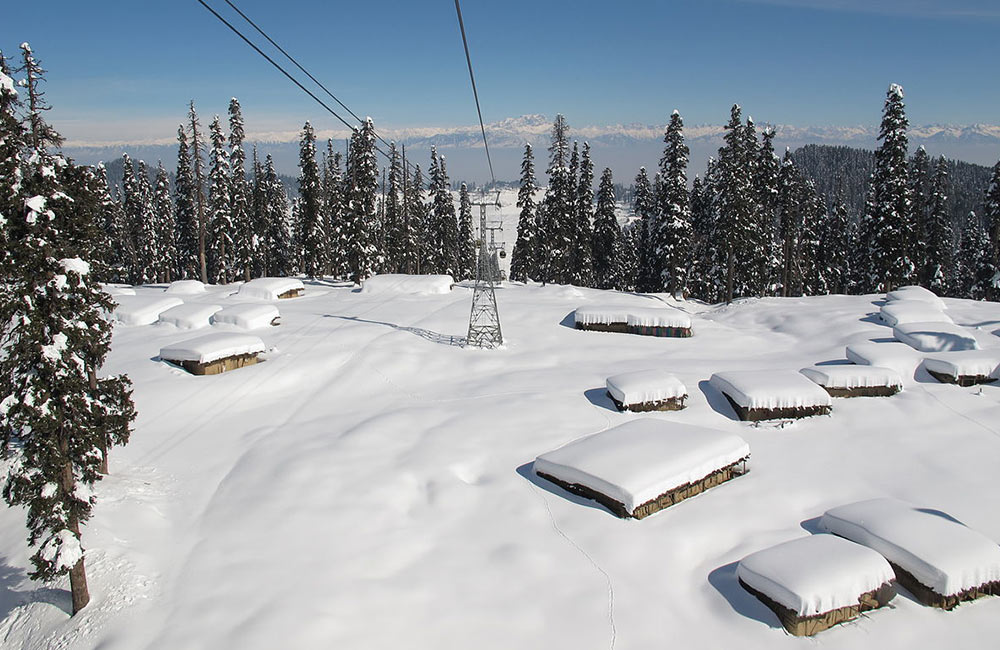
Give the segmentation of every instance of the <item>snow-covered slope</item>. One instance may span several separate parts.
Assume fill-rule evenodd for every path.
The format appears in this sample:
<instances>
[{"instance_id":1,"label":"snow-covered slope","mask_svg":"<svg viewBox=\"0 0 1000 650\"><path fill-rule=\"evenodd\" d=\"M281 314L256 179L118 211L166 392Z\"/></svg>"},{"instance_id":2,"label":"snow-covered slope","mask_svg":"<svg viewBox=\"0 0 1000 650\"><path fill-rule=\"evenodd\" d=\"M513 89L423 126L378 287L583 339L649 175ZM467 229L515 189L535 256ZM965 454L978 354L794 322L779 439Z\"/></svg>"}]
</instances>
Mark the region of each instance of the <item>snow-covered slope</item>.
<instances>
[{"instance_id":1,"label":"snow-covered slope","mask_svg":"<svg viewBox=\"0 0 1000 650\"><path fill-rule=\"evenodd\" d=\"M571 312L584 304L661 305L661 298L555 286L503 286L497 293L507 346L497 351L466 350L449 343L466 331L472 289L460 284L448 294L423 296L367 294L327 283L307 283L304 297L281 302L281 325L253 331L268 347L265 362L216 376L196 377L154 359L160 349L192 334L163 326L120 326L106 371L130 373L139 415L131 443L111 455L112 474L97 487L99 502L84 535L93 601L76 619L69 619L66 586L31 584L21 510L0 509L0 645L8 649L276 648L438 649L735 647L752 649L799 648L803 642L786 636L773 613L737 585L735 563L751 552L816 531L816 519L829 508L869 498L894 497L946 512L1000 541L1000 496L995 481L1000 445L1000 385L964 388L936 383L922 368L904 379L906 391L889 398L834 399L833 413L778 428L739 422L724 397L707 383L714 371L797 369L843 358L847 344L891 340L892 330L878 321L876 296L742 300L726 307L666 301L692 315L694 338L668 339L574 330ZM657 418L717 429L744 437L753 451L751 473L639 522L621 520L536 478L529 469L536 455L638 417ZM815 642L828 649L977 647L1000 632L1000 598L985 598L947 613L923 607L904 595L888 611L824 632ZM608 375L660 366L677 376L690 390L685 411L643 414L618 413L604 391ZM949 314L959 326L996 328L1000 305L948 299ZM182 299L226 306L242 302L232 285ZM162 288L137 288L138 296L162 296ZM1000 347L1000 337L978 337Z\"/></svg>"}]
</instances>

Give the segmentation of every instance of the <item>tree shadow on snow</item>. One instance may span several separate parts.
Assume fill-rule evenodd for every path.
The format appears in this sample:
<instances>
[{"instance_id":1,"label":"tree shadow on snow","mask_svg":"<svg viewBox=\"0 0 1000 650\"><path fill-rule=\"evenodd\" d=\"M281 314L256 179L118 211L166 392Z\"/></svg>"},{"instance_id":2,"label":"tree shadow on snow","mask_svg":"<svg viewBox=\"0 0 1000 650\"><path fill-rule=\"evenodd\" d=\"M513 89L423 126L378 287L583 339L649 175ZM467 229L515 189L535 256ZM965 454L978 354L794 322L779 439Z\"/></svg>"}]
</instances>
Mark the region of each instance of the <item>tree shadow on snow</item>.
<instances>
[{"instance_id":1,"label":"tree shadow on snow","mask_svg":"<svg viewBox=\"0 0 1000 650\"><path fill-rule=\"evenodd\" d=\"M21 569L11 566L7 563L6 558L0 557L0 621L4 620L14 609L25 604L37 602L49 604L65 612L68 616L72 614L72 598L69 590L45 586L21 591L14 588L28 580L26 573Z\"/></svg>"},{"instance_id":2,"label":"tree shadow on snow","mask_svg":"<svg viewBox=\"0 0 1000 650\"><path fill-rule=\"evenodd\" d=\"M399 325L387 322L370 320L352 316L328 315L324 317L331 318L335 318L362 323L386 326L399 331L409 332L424 339L435 343L459 347L464 347L466 342L465 337L443 334L422 328Z\"/></svg>"},{"instance_id":3,"label":"tree shadow on snow","mask_svg":"<svg viewBox=\"0 0 1000 650\"><path fill-rule=\"evenodd\" d=\"M531 483L538 488L555 496L569 501L575 504L586 507L600 510L606 512L610 515L615 516L609 510L595 501L573 494L554 484L537 476L533 470L533 461L524 464L517 468L516 472L523 478Z\"/></svg>"},{"instance_id":4,"label":"tree shadow on snow","mask_svg":"<svg viewBox=\"0 0 1000 650\"><path fill-rule=\"evenodd\" d=\"M769 608L740 586L736 573L737 562L733 562L712 571L707 578L709 582L727 601L735 612L743 616L760 622L774 629L783 629L777 617Z\"/></svg>"},{"instance_id":5,"label":"tree shadow on snow","mask_svg":"<svg viewBox=\"0 0 1000 650\"><path fill-rule=\"evenodd\" d=\"M739 417L726 397L719 391L711 385L709 380L703 380L698 383L698 387L704 395L710 407L719 414L731 420L740 421Z\"/></svg>"},{"instance_id":6,"label":"tree shadow on snow","mask_svg":"<svg viewBox=\"0 0 1000 650\"><path fill-rule=\"evenodd\" d=\"M617 413L619 412L613 401L608 395L606 388L595 388L585 391L584 395L590 403L598 407L604 408L613 412Z\"/></svg>"}]
</instances>

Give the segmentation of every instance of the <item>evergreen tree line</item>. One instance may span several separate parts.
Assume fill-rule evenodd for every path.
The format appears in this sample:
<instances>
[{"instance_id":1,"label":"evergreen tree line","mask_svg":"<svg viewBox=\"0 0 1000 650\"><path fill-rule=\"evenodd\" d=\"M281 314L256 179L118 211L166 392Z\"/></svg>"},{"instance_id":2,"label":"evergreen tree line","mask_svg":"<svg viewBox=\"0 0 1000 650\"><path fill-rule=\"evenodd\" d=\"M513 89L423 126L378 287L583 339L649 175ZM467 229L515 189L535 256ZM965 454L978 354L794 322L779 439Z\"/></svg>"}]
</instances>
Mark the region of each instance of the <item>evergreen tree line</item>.
<instances>
[{"instance_id":1,"label":"evergreen tree line","mask_svg":"<svg viewBox=\"0 0 1000 650\"><path fill-rule=\"evenodd\" d=\"M1000 230L1000 161L992 170L980 213L969 212L957 223L952 211L972 202L967 191L957 202L952 196L951 174L958 168L967 177L969 166L930 157L922 147L909 158L902 88L893 84L886 95L878 149L871 157L850 153L858 163L851 168L869 170L861 215L852 213L848 182L840 178L826 183L832 193L822 193L788 150L779 158L773 148L774 130L767 128L759 132L751 119L743 119L740 106L733 105L722 148L688 189L687 181L688 149L684 142L682 117L675 110L664 135L665 150L652 180L642 167L630 189L633 217L615 218L615 186L609 169L602 174L595 207L591 203L592 165L587 144L579 157L576 143L569 147L568 125L560 114L553 125L547 172L549 184L539 202L532 146L525 146L518 204L520 214L511 270L512 279L684 295L714 303L747 296L789 296L887 291L905 284L922 284L941 294L978 299L1000 300L998 261Z\"/></svg>"},{"instance_id":2,"label":"evergreen tree line","mask_svg":"<svg viewBox=\"0 0 1000 650\"><path fill-rule=\"evenodd\" d=\"M387 169L379 170L374 126L370 119L354 132L343 156L328 139L323 155L318 155L315 131L308 121L301 130L298 193L290 200L269 154L261 161L254 147L247 170L244 124L238 99L234 98L229 103L227 136L217 115L209 125L207 140L192 101L186 122L178 128L178 159L173 190L162 163L152 180L142 160L135 166L126 154L123 158L122 185L112 196L104 169L97 172L104 179L106 280L138 284L188 278L218 284L257 277L302 274L312 277L346 278L357 283L375 273L442 273L461 281L472 277L476 266L469 189L462 183L457 212L444 157L432 147L426 192L424 175L418 164L410 174L402 151L390 143Z\"/></svg>"},{"instance_id":3,"label":"evergreen tree line","mask_svg":"<svg viewBox=\"0 0 1000 650\"><path fill-rule=\"evenodd\" d=\"M0 51L0 323L0 447L6 471L2 491L7 504L25 508L29 547L33 548L31 578L48 581L68 573L74 615L89 602L81 533L95 506L95 484L108 470L109 447L126 444L135 414L128 376L102 376L101 369L111 345L113 303L97 281L109 249L104 230L109 202L100 170L77 165L57 152L62 138L43 119L48 107L41 86L45 72L27 44L21 44L22 65L12 71Z\"/></svg>"}]
</instances>

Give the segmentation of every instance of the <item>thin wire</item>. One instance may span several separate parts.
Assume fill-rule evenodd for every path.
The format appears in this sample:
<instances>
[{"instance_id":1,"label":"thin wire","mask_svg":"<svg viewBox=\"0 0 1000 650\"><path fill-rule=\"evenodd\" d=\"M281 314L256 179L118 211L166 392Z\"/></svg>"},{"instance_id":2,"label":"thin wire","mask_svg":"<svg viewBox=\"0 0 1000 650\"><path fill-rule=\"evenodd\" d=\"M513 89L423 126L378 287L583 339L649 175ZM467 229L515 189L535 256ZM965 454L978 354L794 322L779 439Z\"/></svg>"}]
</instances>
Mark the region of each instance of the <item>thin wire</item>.
<instances>
[{"instance_id":1,"label":"thin wire","mask_svg":"<svg viewBox=\"0 0 1000 650\"><path fill-rule=\"evenodd\" d=\"M473 91L483 138L485 150L493 183L495 187L496 182L489 150L477 91L465 29L460 6L459 0L455 0L455 4L468 66Z\"/></svg>"}]
</instances>

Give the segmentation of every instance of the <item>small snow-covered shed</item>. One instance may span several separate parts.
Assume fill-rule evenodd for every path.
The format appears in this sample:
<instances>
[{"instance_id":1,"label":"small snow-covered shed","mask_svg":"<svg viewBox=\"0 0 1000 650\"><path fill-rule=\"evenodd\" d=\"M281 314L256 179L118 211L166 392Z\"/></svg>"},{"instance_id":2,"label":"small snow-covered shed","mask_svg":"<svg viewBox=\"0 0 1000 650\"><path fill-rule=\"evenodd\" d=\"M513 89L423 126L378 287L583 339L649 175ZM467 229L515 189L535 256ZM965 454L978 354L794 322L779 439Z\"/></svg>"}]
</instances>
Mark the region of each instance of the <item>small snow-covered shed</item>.
<instances>
[{"instance_id":1,"label":"small snow-covered shed","mask_svg":"<svg viewBox=\"0 0 1000 650\"><path fill-rule=\"evenodd\" d=\"M935 322L952 323L951 318L935 306L923 301L911 300L888 301L880 310L880 319L892 328L899 324L912 323L926 323Z\"/></svg>"},{"instance_id":2,"label":"small snow-covered shed","mask_svg":"<svg viewBox=\"0 0 1000 650\"><path fill-rule=\"evenodd\" d=\"M265 300L274 300L292 298L302 295L305 289L303 284L299 279L283 277L267 277L254 279L241 285L238 292L240 296Z\"/></svg>"},{"instance_id":3,"label":"small snow-covered shed","mask_svg":"<svg viewBox=\"0 0 1000 650\"><path fill-rule=\"evenodd\" d=\"M943 383L957 384L965 387L994 381L1000 378L1000 349L988 349L986 350L968 350L937 353L926 357L923 362L924 367L934 378Z\"/></svg>"},{"instance_id":4,"label":"small snow-covered shed","mask_svg":"<svg viewBox=\"0 0 1000 650\"><path fill-rule=\"evenodd\" d=\"M878 553L869 548L833 535L819 534L788 541L749 555L739 562L736 572L740 585L772 610L789 633L796 636L811 636L838 624L858 617L861 613L886 606L896 594L892 582L894 574L888 562Z\"/></svg>"},{"instance_id":5,"label":"small snow-covered shed","mask_svg":"<svg viewBox=\"0 0 1000 650\"><path fill-rule=\"evenodd\" d=\"M927 508L919 508L898 499L879 498L832 508L823 515L819 523L822 529L871 548L886 558L892 567L897 581L925 605L951 609L962 602L988 595L1000 595L1000 548L995 541L964 525L945 513Z\"/></svg>"},{"instance_id":6,"label":"small snow-covered shed","mask_svg":"<svg viewBox=\"0 0 1000 650\"><path fill-rule=\"evenodd\" d=\"M922 354L905 344L898 342L866 342L849 344L845 350L846 358L854 364L888 368L896 370L904 380L912 379L916 370L923 358Z\"/></svg>"},{"instance_id":7,"label":"small snow-covered shed","mask_svg":"<svg viewBox=\"0 0 1000 650\"><path fill-rule=\"evenodd\" d=\"M157 322L161 313L173 307L183 304L181 299L173 296L155 295L122 295L114 297L117 303L114 312L114 318L123 324L137 326L147 325Z\"/></svg>"},{"instance_id":8,"label":"small snow-covered shed","mask_svg":"<svg viewBox=\"0 0 1000 650\"><path fill-rule=\"evenodd\" d=\"M585 330L634 334L661 337L692 337L692 325L690 316L680 310L669 307L629 307L593 305L578 308L574 313L575 328Z\"/></svg>"},{"instance_id":9,"label":"small snow-covered shed","mask_svg":"<svg viewBox=\"0 0 1000 650\"><path fill-rule=\"evenodd\" d=\"M220 332L201 336L163 347L159 355L161 359L178 365L194 375L212 375L254 364L258 361L257 354L265 350L264 343L257 336L235 333L224 333Z\"/></svg>"},{"instance_id":10,"label":"small snow-covered shed","mask_svg":"<svg viewBox=\"0 0 1000 650\"><path fill-rule=\"evenodd\" d=\"M197 280L180 280L171 283L163 292L170 295L196 295L205 293L206 289L204 284Z\"/></svg>"},{"instance_id":11,"label":"small snow-covered shed","mask_svg":"<svg viewBox=\"0 0 1000 650\"><path fill-rule=\"evenodd\" d=\"M912 285L901 287L887 293L887 299L889 302L902 301L915 301L924 302L935 307L939 310L944 310L947 308L943 300L930 290L919 286Z\"/></svg>"},{"instance_id":12,"label":"small snow-covered shed","mask_svg":"<svg viewBox=\"0 0 1000 650\"><path fill-rule=\"evenodd\" d=\"M849 364L839 365L820 365L804 368L800 370L803 375L827 391L831 397L881 397L894 395L902 390L902 380L898 372L892 369L874 366Z\"/></svg>"},{"instance_id":13,"label":"small snow-covered shed","mask_svg":"<svg viewBox=\"0 0 1000 650\"><path fill-rule=\"evenodd\" d=\"M446 294L450 292L455 283L452 275L420 275L398 274L379 274L362 281L362 293L384 293L429 295Z\"/></svg>"},{"instance_id":14,"label":"small snow-covered shed","mask_svg":"<svg viewBox=\"0 0 1000 650\"><path fill-rule=\"evenodd\" d=\"M640 519L745 473L750 453L749 445L737 435L695 426L651 419L638 419L574 441L535 458L533 469L537 475L574 494L597 501L619 517Z\"/></svg>"},{"instance_id":15,"label":"small snow-covered shed","mask_svg":"<svg viewBox=\"0 0 1000 650\"><path fill-rule=\"evenodd\" d=\"M907 344L917 350L925 352L940 352L964 350L975 350L979 349L978 341L969 330L955 324L946 322L915 322L898 324L893 329L893 334L897 341Z\"/></svg>"},{"instance_id":16,"label":"small snow-covered shed","mask_svg":"<svg viewBox=\"0 0 1000 650\"><path fill-rule=\"evenodd\" d=\"M686 387L675 375L659 369L650 369L619 374L606 379L607 393L620 411L631 411L635 412L680 410L684 408L687 395Z\"/></svg>"},{"instance_id":17,"label":"small snow-covered shed","mask_svg":"<svg viewBox=\"0 0 1000 650\"><path fill-rule=\"evenodd\" d=\"M170 308L161 313L158 318L159 322L169 324L181 329L199 329L208 326L213 315L223 308L219 305L185 303Z\"/></svg>"},{"instance_id":18,"label":"small snow-covered shed","mask_svg":"<svg viewBox=\"0 0 1000 650\"><path fill-rule=\"evenodd\" d=\"M798 372L786 370L769 370L765 371L734 371L714 373L710 379L710 384L726 396L741 420L750 421L791 418L799 418L831 413L832 405L831 397L825 390Z\"/></svg>"},{"instance_id":19,"label":"small snow-covered shed","mask_svg":"<svg viewBox=\"0 0 1000 650\"><path fill-rule=\"evenodd\" d=\"M596 305L590 305L577 308L574 313L574 320L576 329L607 332L626 333L629 313L629 308L618 306Z\"/></svg>"},{"instance_id":20,"label":"small snow-covered shed","mask_svg":"<svg viewBox=\"0 0 1000 650\"><path fill-rule=\"evenodd\" d=\"M217 312L212 317L212 323L217 324L225 324L249 330L275 325L280 317L280 312L274 304L248 303L243 303L228 306Z\"/></svg>"}]
</instances>

